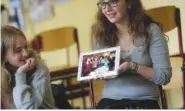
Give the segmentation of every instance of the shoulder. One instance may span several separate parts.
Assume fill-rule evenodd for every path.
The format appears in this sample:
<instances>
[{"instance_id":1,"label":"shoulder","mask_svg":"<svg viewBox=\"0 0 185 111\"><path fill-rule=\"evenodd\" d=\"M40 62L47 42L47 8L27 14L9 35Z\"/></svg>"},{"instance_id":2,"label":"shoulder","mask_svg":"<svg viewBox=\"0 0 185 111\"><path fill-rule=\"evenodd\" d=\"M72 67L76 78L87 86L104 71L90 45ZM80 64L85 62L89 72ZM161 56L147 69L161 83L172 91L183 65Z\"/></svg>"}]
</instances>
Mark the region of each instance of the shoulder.
<instances>
[{"instance_id":1,"label":"shoulder","mask_svg":"<svg viewBox=\"0 0 185 111\"><path fill-rule=\"evenodd\" d=\"M153 23L151 23L148 28L148 32L150 39L150 43L152 43L158 40L160 40L164 41L165 40L166 41L164 32L162 30L157 24Z\"/></svg>"},{"instance_id":2,"label":"shoulder","mask_svg":"<svg viewBox=\"0 0 185 111\"><path fill-rule=\"evenodd\" d=\"M149 35L150 34L155 33L157 31L158 32L162 32L161 28L155 23L151 23L148 28Z\"/></svg>"},{"instance_id":3,"label":"shoulder","mask_svg":"<svg viewBox=\"0 0 185 111\"><path fill-rule=\"evenodd\" d=\"M36 66L35 70L33 76L34 74L34 78L45 78L49 76L49 70L47 66L41 61L36 65Z\"/></svg>"},{"instance_id":4,"label":"shoulder","mask_svg":"<svg viewBox=\"0 0 185 111\"><path fill-rule=\"evenodd\" d=\"M49 70L45 63L44 62L40 60L37 66L36 66L38 70L43 70L48 72Z\"/></svg>"},{"instance_id":5,"label":"shoulder","mask_svg":"<svg viewBox=\"0 0 185 111\"><path fill-rule=\"evenodd\" d=\"M48 68L44 62L40 61L37 66L37 70L47 73L49 73L49 69Z\"/></svg>"}]
</instances>

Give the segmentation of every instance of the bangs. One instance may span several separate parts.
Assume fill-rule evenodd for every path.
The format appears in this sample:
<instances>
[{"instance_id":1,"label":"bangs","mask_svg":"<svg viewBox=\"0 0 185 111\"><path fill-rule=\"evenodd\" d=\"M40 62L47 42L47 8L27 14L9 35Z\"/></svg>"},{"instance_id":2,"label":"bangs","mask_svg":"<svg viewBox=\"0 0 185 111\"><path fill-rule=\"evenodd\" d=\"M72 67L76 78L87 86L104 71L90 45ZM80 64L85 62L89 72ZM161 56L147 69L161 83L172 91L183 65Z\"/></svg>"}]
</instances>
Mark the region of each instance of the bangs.
<instances>
[{"instance_id":1,"label":"bangs","mask_svg":"<svg viewBox=\"0 0 185 111\"><path fill-rule=\"evenodd\" d=\"M5 50L8 51L6 50L10 49L14 52L15 51L16 43L16 38L18 37L13 37L13 34L11 38L9 35L9 39L6 39L8 40L4 42L6 42L5 45Z\"/></svg>"}]
</instances>

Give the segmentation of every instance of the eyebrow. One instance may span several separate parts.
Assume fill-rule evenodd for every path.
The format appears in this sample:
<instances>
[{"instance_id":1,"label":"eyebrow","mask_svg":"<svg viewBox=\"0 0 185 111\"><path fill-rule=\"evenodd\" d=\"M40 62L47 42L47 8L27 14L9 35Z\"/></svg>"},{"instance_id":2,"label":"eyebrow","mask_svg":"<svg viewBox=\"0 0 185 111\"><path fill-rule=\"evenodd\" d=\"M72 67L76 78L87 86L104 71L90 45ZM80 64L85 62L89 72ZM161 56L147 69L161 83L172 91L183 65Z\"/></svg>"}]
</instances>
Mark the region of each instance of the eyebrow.
<instances>
[{"instance_id":1,"label":"eyebrow","mask_svg":"<svg viewBox=\"0 0 185 111\"><path fill-rule=\"evenodd\" d=\"M17 48L14 49L17 50L21 49L21 47L17 47Z\"/></svg>"},{"instance_id":2,"label":"eyebrow","mask_svg":"<svg viewBox=\"0 0 185 111\"><path fill-rule=\"evenodd\" d=\"M24 47L28 45L26 41L26 43L24 45L16 47L14 48L16 49Z\"/></svg>"}]
</instances>

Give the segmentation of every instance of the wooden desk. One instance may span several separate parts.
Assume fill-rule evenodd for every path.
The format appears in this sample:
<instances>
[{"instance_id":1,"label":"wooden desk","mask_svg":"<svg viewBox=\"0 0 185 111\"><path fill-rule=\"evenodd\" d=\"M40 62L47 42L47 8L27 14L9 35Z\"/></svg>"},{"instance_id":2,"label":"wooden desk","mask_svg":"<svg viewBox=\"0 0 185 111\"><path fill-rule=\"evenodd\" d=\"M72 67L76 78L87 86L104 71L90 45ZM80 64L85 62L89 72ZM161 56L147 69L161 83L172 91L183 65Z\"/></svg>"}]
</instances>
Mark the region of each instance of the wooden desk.
<instances>
[{"instance_id":1,"label":"wooden desk","mask_svg":"<svg viewBox=\"0 0 185 111\"><path fill-rule=\"evenodd\" d=\"M78 70L78 66L75 66L67 68L56 67L50 68L50 71L51 81L60 80L61 80L63 85L63 89L62 89L65 93L67 99L70 100L72 106L74 106L73 101L74 100L80 98L82 99L83 108L87 108L87 102L89 101L86 101L86 97L89 97L89 83L87 82L82 82L76 81L77 77ZM75 82L72 81L75 80Z\"/></svg>"},{"instance_id":2,"label":"wooden desk","mask_svg":"<svg viewBox=\"0 0 185 111\"><path fill-rule=\"evenodd\" d=\"M78 67L79 66L74 66L72 67L66 68L64 69L60 67L58 67L50 68L50 72L51 80L56 80L64 78L67 79L68 78L77 77Z\"/></svg>"}]
</instances>

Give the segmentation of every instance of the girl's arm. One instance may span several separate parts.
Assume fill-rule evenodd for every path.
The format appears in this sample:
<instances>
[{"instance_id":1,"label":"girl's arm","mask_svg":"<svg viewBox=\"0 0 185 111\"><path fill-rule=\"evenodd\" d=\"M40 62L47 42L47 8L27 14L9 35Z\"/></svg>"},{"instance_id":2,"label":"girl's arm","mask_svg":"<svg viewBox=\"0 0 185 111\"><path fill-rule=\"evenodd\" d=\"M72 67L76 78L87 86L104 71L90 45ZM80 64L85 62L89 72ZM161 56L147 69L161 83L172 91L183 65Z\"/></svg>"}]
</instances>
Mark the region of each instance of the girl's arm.
<instances>
[{"instance_id":1,"label":"girl's arm","mask_svg":"<svg viewBox=\"0 0 185 111\"><path fill-rule=\"evenodd\" d=\"M123 71L132 70L136 68L137 69L137 73L144 77L145 78L157 84L164 85L170 82L170 81L172 74L172 70L169 58L169 52L166 40L165 39L164 35L161 30L157 25L153 24L152 23L149 31L151 35L150 35L151 37L149 45L149 53L151 57L152 61L152 67L151 67L144 65L140 64L136 65L135 63L131 62L125 62L121 64L118 70L121 71ZM135 67L139 66L138 67L138 68Z\"/></svg>"},{"instance_id":2,"label":"girl's arm","mask_svg":"<svg viewBox=\"0 0 185 111\"><path fill-rule=\"evenodd\" d=\"M27 84L26 77L26 73L22 73L18 72L15 74L15 79L16 83L14 88L13 89L13 97L14 103L17 109L31 109L48 108L54 108L54 102L52 93L51 88L49 72L47 67L42 64L43 65L40 65L36 71L36 72L33 73L33 78L31 78L31 84ZM47 98L47 100L44 99Z\"/></svg>"},{"instance_id":3,"label":"girl's arm","mask_svg":"<svg viewBox=\"0 0 185 111\"><path fill-rule=\"evenodd\" d=\"M169 52L167 43L163 33L159 27L157 25L153 24L152 24L149 31L151 35L151 38L149 46L149 53L151 57L153 65L151 66L153 67L147 67L149 66L139 64L138 66L138 70L137 72L141 75L147 79L152 81L153 82L157 84L164 85L170 82L170 81L172 74L172 70L169 57Z\"/></svg>"}]
</instances>

